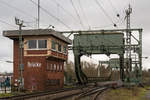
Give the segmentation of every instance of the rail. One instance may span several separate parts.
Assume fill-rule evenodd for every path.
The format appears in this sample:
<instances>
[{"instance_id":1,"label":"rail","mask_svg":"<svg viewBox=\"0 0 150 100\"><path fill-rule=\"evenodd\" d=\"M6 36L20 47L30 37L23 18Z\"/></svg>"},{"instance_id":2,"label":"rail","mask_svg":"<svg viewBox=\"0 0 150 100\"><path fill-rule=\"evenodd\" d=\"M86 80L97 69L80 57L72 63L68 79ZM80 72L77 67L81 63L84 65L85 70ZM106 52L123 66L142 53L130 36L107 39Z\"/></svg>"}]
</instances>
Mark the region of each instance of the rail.
<instances>
[{"instance_id":1,"label":"rail","mask_svg":"<svg viewBox=\"0 0 150 100\"><path fill-rule=\"evenodd\" d=\"M88 83L95 82L99 82L110 81L110 77L88 77Z\"/></svg>"},{"instance_id":2,"label":"rail","mask_svg":"<svg viewBox=\"0 0 150 100\"><path fill-rule=\"evenodd\" d=\"M117 81L109 81L107 82L99 82L95 85L83 86L78 86L71 88L65 88L60 90L52 91L37 92L28 94L19 95L8 97L0 98L0 100L33 100L31 99L36 100L34 99L39 100L64 100L69 99L67 100L72 100L72 97L76 97L75 98L74 100L80 100L80 99L88 96L91 95L98 93L101 93L109 88L114 87L118 87L115 85L119 85L117 83ZM92 99L95 100L97 99Z\"/></svg>"}]
</instances>

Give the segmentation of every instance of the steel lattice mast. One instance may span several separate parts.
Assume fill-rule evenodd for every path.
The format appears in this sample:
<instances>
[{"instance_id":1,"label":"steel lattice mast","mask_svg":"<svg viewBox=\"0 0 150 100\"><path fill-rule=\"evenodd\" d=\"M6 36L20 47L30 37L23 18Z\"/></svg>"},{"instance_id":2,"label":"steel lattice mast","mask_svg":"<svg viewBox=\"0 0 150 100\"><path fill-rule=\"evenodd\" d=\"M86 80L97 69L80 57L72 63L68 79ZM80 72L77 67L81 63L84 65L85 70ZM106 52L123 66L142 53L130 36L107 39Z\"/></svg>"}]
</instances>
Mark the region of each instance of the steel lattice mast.
<instances>
[{"instance_id":1,"label":"steel lattice mast","mask_svg":"<svg viewBox=\"0 0 150 100\"><path fill-rule=\"evenodd\" d=\"M126 29L127 29L126 32L126 45L128 45L127 49L126 50L126 56L127 60L126 64L127 70L127 72L130 76L132 69L132 64L131 51L132 50L131 45L131 31L129 29L131 28L130 23L130 16L132 12L132 9L130 5L129 4L129 8L125 11L126 13L126 26L127 24Z\"/></svg>"}]
</instances>

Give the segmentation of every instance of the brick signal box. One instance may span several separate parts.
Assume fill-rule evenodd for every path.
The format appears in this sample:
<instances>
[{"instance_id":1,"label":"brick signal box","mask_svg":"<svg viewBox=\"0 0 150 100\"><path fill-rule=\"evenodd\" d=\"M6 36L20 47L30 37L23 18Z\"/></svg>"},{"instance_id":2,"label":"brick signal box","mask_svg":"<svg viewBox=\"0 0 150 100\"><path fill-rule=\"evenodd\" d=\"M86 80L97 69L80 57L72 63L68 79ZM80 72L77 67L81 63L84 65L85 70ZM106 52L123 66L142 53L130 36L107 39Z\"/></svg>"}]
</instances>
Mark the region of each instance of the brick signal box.
<instances>
[{"instance_id":1,"label":"brick signal box","mask_svg":"<svg viewBox=\"0 0 150 100\"><path fill-rule=\"evenodd\" d=\"M68 53L68 44L71 44L71 40L70 40L60 33L50 29L37 29L33 30L22 30L21 35L22 33L23 41L23 62L24 66L23 71L23 79L24 89L29 90L39 90L37 91L53 89L62 88L64 83L64 63L67 59ZM20 85L19 84L20 70L19 69L19 31L17 30L12 30L10 31L4 31L3 34L4 36L9 38L13 40L13 58L14 62L13 67L14 71L13 72L13 84L16 86Z\"/></svg>"}]
</instances>

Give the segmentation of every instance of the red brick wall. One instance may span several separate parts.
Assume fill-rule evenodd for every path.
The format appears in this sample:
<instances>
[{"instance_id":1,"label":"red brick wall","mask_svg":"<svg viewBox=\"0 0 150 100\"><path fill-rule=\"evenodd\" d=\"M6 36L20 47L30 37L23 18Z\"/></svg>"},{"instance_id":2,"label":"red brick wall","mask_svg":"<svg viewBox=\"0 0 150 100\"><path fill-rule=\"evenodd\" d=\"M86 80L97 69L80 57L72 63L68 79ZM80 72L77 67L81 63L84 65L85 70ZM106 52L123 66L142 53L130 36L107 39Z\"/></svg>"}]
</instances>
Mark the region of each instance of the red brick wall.
<instances>
[{"instance_id":1,"label":"red brick wall","mask_svg":"<svg viewBox=\"0 0 150 100\"><path fill-rule=\"evenodd\" d=\"M51 71L46 69L47 67L47 63L50 64L56 64L57 66L61 64L63 67L64 63L64 60L59 59L51 57L48 58L47 56L24 56L23 60L24 64L24 69L23 73L24 77L24 85L25 89L30 90L42 90L51 89L62 88L64 83L64 70L60 71L52 72ZM14 57L13 55L14 63L14 72L13 83L15 79L18 79L19 75L18 62L19 64L18 57L19 59L18 52L19 48L18 45L18 41L16 40L14 40ZM58 85L51 86L49 85L48 87L46 83L48 79L51 80L55 80L59 79L60 80L60 84ZM29 51L31 52L29 53L39 54L47 52L48 51L39 51L39 53L36 49L36 52ZM41 64L40 67L36 67L40 64Z\"/></svg>"},{"instance_id":2,"label":"red brick wall","mask_svg":"<svg viewBox=\"0 0 150 100\"><path fill-rule=\"evenodd\" d=\"M13 67L13 83L18 85L18 82L14 80L18 80L19 76L19 72L20 74L19 69L19 41L18 40L14 40L13 43L13 62L14 60ZM22 57L22 59L23 59L23 58Z\"/></svg>"},{"instance_id":3,"label":"red brick wall","mask_svg":"<svg viewBox=\"0 0 150 100\"><path fill-rule=\"evenodd\" d=\"M34 56L30 57L26 56L25 58L24 56L24 87L29 90L32 90L34 87L34 90L44 90L45 86L44 86L46 78L46 72L45 74L46 67L45 69L46 65L46 57L40 57ZM39 66L33 66L31 65L30 67L30 64L42 64Z\"/></svg>"},{"instance_id":4,"label":"red brick wall","mask_svg":"<svg viewBox=\"0 0 150 100\"><path fill-rule=\"evenodd\" d=\"M50 57L47 61L47 62L49 69L48 71L47 69L47 78L50 80L60 80L60 85L58 85L58 89L59 87L62 88L63 87L64 81L64 62L61 60L52 60ZM56 64L56 70L52 69L54 70L51 70L51 65L52 63L54 69L54 64ZM52 88L56 86L54 86L49 86L49 88ZM62 68L61 69L63 70L60 70L60 64Z\"/></svg>"},{"instance_id":5,"label":"red brick wall","mask_svg":"<svg viewBox=\"0 0 150 100\"><path fill-rule=\"evenodd\" d=\"M61 58L65 60L67 60L67 54L64 54L57 51L51 51L51 55L56 57Z\"/></svg>"},{"instance_id":6,"label":"red brick wall","mask_svg":"<svg viewBox=\"0 0 150 100\"><path fill-rule=\"evenodd\" d=\"M64 77L64 73L63 69L62 71L55 71L51 72L50 70L47 70L47 62L50 66L50 64L58 64L56 65L61 64L63 67L63 61L59 61L58 59L54 60L47 59L47 57L46 56L40 57L38 56L34 57L36 56L26 57L28 56L24 57L25 66L24 69L24 84L26 89L31 90L34 86L34 90L40 90L51 89L62 88L63 86ZM60 84L52 86L51 85L47 86L47 82L48 78L50 80L58 80L56 79L60 80ZM30 64L28 63L36 63L41 64L40 67L37 67L29 66Z\"/></svg>"},{"instance_id":7,"label":"red brick wall","mask_svg":"<svg viewBox=\"0 0 150 100\"><path fill-rule=\"evenodd\" d=\"M27 50L27 54L47 54L47 50Z\"/></svg>"}]
</instances>

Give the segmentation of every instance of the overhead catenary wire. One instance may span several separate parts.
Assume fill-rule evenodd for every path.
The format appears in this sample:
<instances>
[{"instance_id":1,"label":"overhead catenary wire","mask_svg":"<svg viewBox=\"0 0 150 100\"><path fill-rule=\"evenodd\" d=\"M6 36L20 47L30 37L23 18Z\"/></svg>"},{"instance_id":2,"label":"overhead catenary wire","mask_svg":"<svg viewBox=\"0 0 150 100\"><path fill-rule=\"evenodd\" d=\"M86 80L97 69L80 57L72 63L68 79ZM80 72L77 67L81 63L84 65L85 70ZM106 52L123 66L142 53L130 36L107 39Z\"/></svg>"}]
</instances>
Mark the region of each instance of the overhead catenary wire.
<instances>
[{"instance_id":1,"label":"overhead catenary wire","mask_svg":"<svg viewBox=\"0 0 150 100\"><path fill-rule=\"evenodd\" d=\"M84 10L80 1L81 0L78 0L79 4L79 5L84 16L90 30L91 27L89 23L88 18L87 19L86 14Z\"/></svg>"},{"instance_id":2,"label":"overhead catenary wire","mask_svg":"<svg viewBox=\"0 0 150 100\"><path fill-rule=\"evenodd\" d=\"M110 4L114 12L115 12L117 17L121 17L120 16L116 8L113 4L111 0L108 0L108 1Z\"/></svg>"},{"instance_id":3,"label":"overhead catenary wire","mask_svg":"<svg viewBox=\"0 0 150 100\"><path fill-rule=\"evenodd\" d=\"M84 26L82 22L81 18L76 8L75 7L75 6L72 0L70 0L71 3L73 7L78 18L83 29L84 27Z\"/></svg>"},{"instance_id":4,"label":"overhead catenary wire","mask_svg":"<svg viewBox=\"0 0 150 100\"><path fill-rule=\"evenodd\" d=\"M17 26L11 24L1 19L0 18L0 23L2 23L12 27L13 28L17 28ZM26 25L29 27L34 28L30 25ZM26 22L25 21L25 23L26 23Z\"/></svg>"},{"instance_id":5,"label":"overhead catenary wire","mask_svg":"<svg viewBox=\"0 0 150 100\"><path fill-rule=\"evenodd\" d=\"M70 27L57 17L55 16L44 8L40 5L39 7L42 9L40 10L42 10L48 15L56 20L62 24L67 28L70 30L72 30L71 27ZM32 0L30 0L31 2L37 6L38 6L38 4Z\"/></svg>"},{"instance_id":6,"label":"overhead catenary wire","mask_svg":"<svg viewBox=\"0 0 150 100\"><path fill-rule=\"evenodd\" d=\"M111 26L115 24L112 23L107 25L102 26L98 27L100 26L91 27L97 29L99 28L99 29L111 27ZM117 25L118 26L126 24L124 23L125 21L124 17L123 19L119 18L121 19L115 22Z\"/></svg>"},{"instance_id":7,"label":"overhead catenary wire","mask_svg":"<svg viewBox=\"0 0 150 100\"><path fill-rule=\"evenodd\" d=\"M120 21L119 26L122 25L126 25L126 20L125 22L126 18L126 15L125 17L123 16L121 17L120 15L119 19ZM124 6L123 4L122 8L123 14L129 4L128 3L127 1L125 4L124 2Z\"/></svg>"},{"instance_id":8,"label":"overhead catenary wire","mask_svg":"<svg viewBox=\"0 0 150 100\"><path fill-rule=\"evenodd\" d=\"M72 20L73 19L77 22L79 21L74 17L75 16L66 9L58 2L56 0L52 0L55 4L59 5L59 6L61 9L62 10L65 12L67 13L65 14L68 14L71 18L72 16ZM80 23L79 22L79 24L80 24Z\"/></svg>"},{"instance_id":9,"label":"overhead catenary wire","mask_svg":"<svg viewBox=\"0 0 150 100\"><path fill-rule=\"evenodd\" d=\"M0 0L1 3L13 9L14 9L19 12L30 17L35 18L33 19L37 20L37 18L22 10L14 6L9 4L6 2L2 0Z\"/></svg>"},{"instance_id":10,"label":"overhead catenary wire","mask_svg":"<svg viewBox=\"0 0 150 100\"><path fill-rule=\"evenodd\" d=\"M17 26L7 23L7 22L0 19L0 22L4 24L8 25L14 28L17 28Z\"/></svg>"},{"instance_id":11,"label":"overhead catenary wire","mask_svg":"<svg viewBox=\"0 0 150 100\"><path fill-rule=\"evenodd\" d=\"M25 27L36 28L34 27L29 24L29 23L23 22L26 23Z\"/></svg>"},{"instance_id":12,"label":"overhead catenary wire","mask_svg":"<svg viewBox=\"0 0 150 100\"><path fill-rule=\"evenodd\" d=\"M123 24L124 23L125 25L124 21L125 22L124 18L121 18L120 14L117 9L113 4L111 0L108 0L110 4L113 9L113 11L117 14L115 15L119 18L118 21L119 21L118 24L119 26ZM125 11L124 9L126 8L126 7L122 10Z\"/></svg>"},{"instance_id":13,"label":"overhead catenary wire","mask_svg":"<svg viewBox=\"0 0 150 100\"><path fill-rule=\"evenodd\" d=\"M113 23L114 27L118 26L114 23L112 19L109 15L105 10L101 4L100 4L98 0L94 0L97 5L99 6L100 10L102 10L106 17Z\"/></svg>"}]
</instances>

